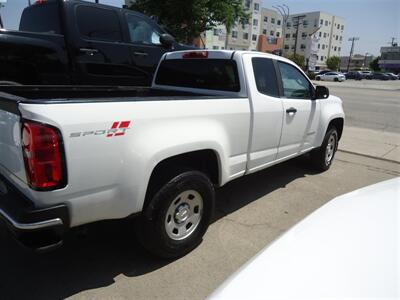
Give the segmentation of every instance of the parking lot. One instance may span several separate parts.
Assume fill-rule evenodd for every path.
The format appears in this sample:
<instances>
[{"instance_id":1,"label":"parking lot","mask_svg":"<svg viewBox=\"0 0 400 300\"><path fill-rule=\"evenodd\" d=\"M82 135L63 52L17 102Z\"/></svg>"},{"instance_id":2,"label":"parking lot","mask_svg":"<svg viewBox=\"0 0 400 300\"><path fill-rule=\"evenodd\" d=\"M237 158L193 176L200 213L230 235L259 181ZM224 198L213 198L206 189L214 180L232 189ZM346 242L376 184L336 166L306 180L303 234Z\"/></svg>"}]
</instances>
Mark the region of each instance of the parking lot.
<instances>
[{"instance_id":1,"label":"parking lot","mask_svg":"<svg viewBox=\"0 0 400 300\"><path fill-rule=\"evenodd\" d=\"M58 299L62 298L91 299L203 299L252 256L306 216L333 198L347 192L400 175L400 166L395 157L391 159L379 159L365 156L371 149L362 149L367 153L353 153L338 151L333 167L327 172L318 175L310 167L306 157L299 158L229 183L218 191L216 216L201 245L185 257L174 261L167 261L154 258L141 248L134 237L131 221L115 221L90 225L85 232L75 232L68 237L64 247L54 252L38 255L20 248L1 227L0 232L0 290L3 299ZM352 129L369 130L370 136L363 137L368 141L388 132L394 144L398 143L399 129L400 82L350 81L342 83L327 83L332 93L343 98L347 119L346 124L351 134L358 131ZM378 142L374 142L377 149L384 146ZM349 141L354 137L346 136Z\"/></svg>"}]
</instances>

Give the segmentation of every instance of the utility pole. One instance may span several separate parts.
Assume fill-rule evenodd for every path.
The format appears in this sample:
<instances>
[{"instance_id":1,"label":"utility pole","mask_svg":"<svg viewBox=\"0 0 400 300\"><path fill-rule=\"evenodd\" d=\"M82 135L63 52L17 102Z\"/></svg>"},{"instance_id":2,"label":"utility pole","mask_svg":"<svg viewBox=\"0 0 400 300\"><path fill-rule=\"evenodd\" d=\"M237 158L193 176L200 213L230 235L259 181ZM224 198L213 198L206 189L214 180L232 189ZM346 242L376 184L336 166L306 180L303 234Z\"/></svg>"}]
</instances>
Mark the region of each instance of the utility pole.
<instances>
[{"instance_id":1,"label":"utility pole","mask_svg":"<svg viewBox=\"0 0 400 300\"><path fill-rule=\"evenodd\" d=\"M360 39L358 38L360 37L354 37L350 38L347 40L352 42L350 53L349 60L348 58L347 72L349 72L350 65L352 54L353 56L354 46L354 42Z\"/></svg>"},{"instance_id":2,"label":"utility pole","mask_svg":"<svg viewBox=\"0 0 400 300\"><path fill-rule=\"evenodd\" d=\"M296 16L291 19L296 20L296 22L294 22L293 26L296 27L296 32L295 43L294 56L296 55L297 51L297 44L298 38L299 28L302 23L300 23L300 20L306 17L305 15L298 15L300 16Z\"/></svg>"}]
</instances>

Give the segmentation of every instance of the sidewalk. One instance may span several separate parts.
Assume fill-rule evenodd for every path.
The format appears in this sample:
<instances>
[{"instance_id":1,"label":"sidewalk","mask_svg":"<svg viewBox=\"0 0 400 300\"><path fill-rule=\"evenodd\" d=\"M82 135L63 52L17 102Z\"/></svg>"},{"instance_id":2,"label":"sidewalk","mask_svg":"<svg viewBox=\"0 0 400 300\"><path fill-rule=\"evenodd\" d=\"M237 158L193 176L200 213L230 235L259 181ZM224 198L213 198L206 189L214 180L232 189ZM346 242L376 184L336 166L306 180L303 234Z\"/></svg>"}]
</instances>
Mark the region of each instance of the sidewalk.
<instances>
[{"instance_id":1,"label":"sidewalk","mask_svg":"<svg viewBox=\"0 0 400 300\"><path fill-rule=\"evenodd\" d=\"M339 146L339 151L347 152L394 161L400 163L400 134L354 127L345 127L343 133Z\"/></svg>"}]
</instances>

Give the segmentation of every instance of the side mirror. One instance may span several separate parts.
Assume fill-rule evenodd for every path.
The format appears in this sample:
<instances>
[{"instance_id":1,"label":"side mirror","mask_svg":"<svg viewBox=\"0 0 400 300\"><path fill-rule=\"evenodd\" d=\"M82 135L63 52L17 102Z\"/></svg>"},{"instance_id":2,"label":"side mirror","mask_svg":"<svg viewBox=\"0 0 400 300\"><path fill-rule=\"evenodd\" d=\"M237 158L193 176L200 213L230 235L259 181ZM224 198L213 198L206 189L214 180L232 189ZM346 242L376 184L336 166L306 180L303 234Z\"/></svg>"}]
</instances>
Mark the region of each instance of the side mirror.
<instances>
[{"instance_id":1,"label":"side mirror","mask_svg":"<svg viewBox=\"0 0 400 300\"><path fill-rule=\"evenodd\" d=\"M325 99L329 97L329 89L327 87L323 86L316 86L315 90L314 99Z\"/></svg>"},{"instance_id":2,"label":"side mirror","mask_svg":"<svg viewBox=\"0 0 400 300\"><path fill-rule=\"evenodd\" d=\"M175 42L175 41L174 37L167 33L165 33L160 36L160 43L164 46L168 48L170 48Z\"/></svg>"}]
</instances>

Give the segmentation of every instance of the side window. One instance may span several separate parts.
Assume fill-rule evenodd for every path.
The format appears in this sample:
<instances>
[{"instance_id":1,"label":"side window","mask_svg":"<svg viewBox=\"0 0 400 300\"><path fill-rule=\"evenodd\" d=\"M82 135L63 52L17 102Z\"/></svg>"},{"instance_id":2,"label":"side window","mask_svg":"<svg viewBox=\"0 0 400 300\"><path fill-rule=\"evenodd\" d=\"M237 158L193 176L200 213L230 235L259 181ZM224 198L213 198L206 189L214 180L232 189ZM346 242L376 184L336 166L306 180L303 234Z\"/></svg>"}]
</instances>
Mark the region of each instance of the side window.
<instances>
[{"instance_id":1,"label":"side window","mask_svg":"<svg viewBox=\"0 0 400 300\"><path fill-rule=\"evenodd\" d=\"M279 97L279 93L276 74L274 66L272 59L265 58L259 57L252 57L252 64L257 88L259 92L267 95L275 97Z\"/></svg>"},{"instance_id":2,"label":"side window","mask_svg":"<svg viewBox=\"0 0 400 300\"><path fill-rule=\"evenodd\" d=\"M281 75L284 95L287 98L311 99L311 85L310 83L301 72L294 67L289 64L285 63L279 61L278 64Z\"/></svg>"},{"instance_id":3,"label":"side window","mask_svg":"<svg viewBox=\"0 0 400 300\"><path fill-rule=\"evenodd\" d=\"M150 23L139 17L131 14L127 14L126 17L130 38L130 41L134 43L160 45L160 34L156 30Z\"/></svg>"},{"instance_id":4,"label":"side window","mask_svg":"<svg viewBox=\"0 0 400 300\"><path fill-rule=\"evenodd\" d=\"M77 22L80 34L90 39L98 40L111 41L122 41L122 36L120 28L119 23L118 15L112 10L81 5L77 7L76 15L77 13Z\"/></svg>"}]
</instances>

